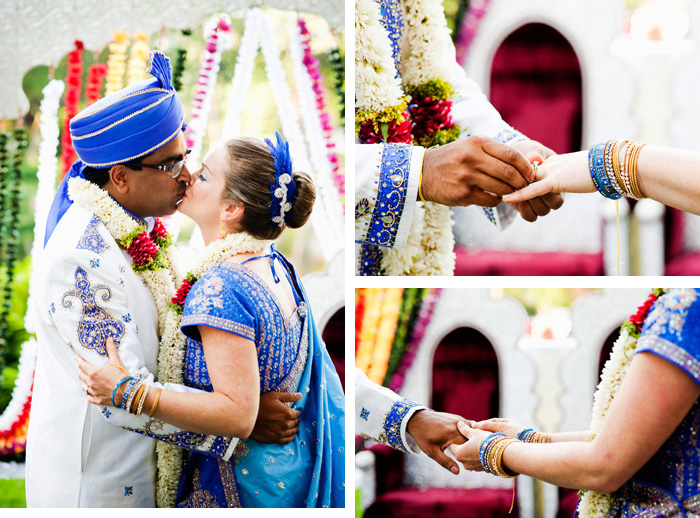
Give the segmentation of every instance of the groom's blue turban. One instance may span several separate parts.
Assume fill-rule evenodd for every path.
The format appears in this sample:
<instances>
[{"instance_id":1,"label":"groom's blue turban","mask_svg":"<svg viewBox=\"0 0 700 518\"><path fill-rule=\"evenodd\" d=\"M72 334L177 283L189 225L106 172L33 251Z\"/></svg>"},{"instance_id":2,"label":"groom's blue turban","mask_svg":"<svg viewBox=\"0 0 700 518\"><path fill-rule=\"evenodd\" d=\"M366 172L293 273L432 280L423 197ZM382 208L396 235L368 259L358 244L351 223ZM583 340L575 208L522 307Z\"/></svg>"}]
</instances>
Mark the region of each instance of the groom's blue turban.
<instances>
[{"instance_id":1,"label":"groom's blue turban","mask_svg":"<svg viewBox=\"0 0 700 518\"><path fill-rule=\"evenodd\" d=\"M130 161L151 153L176 138L180 132L185 130L184 108L177 93L171 84L172 74L169 59L160 51L152 51L147 72L154 77L110 94L77 114L70 122L70 131L74 148L79 158L72 166L59 187L48 217L44 242L46 244L58 222L73 202L67 196L68 179L78 176L84 177L83 172L86 166L97 168L108 168L113 165Z\"/></svg>"}]
</instances>

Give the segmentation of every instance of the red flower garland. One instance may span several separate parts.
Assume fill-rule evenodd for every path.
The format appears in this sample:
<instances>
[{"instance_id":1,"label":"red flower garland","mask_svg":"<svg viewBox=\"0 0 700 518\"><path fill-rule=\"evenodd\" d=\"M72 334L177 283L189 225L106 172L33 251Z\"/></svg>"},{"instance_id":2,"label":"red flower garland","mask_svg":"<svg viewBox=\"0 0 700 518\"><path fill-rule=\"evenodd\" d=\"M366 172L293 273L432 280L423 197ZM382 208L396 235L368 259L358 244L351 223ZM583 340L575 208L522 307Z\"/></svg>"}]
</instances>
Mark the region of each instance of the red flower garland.
<instances>
[{"instance_id":1,"label":"red flower garland","mask_svg":"<svg viewBox=\"0 0 700 518\"><path fill-rule=\"evenodd\" d=\"M168 234L167 230L165 226L159 218L155 218L154 228L152 230L150 234L151 240L155 240L158 238L166 238Z\"/></svg>"},{"instance_id":2,"label":"red flower garland","mask_svg":"<svg viewBox=\"0 0 700 518\"><path fill-rule=\"evenodd\" d=\"M85 95L88 100L88 105L90 105L97 101L101 96L103 81L107 73L107 65L104 63L98 63L91 66L88 70L88 77L87 81L88 83L86 87Z\"/></svg>"},{"instance_id":3,"label":"red flower garland","mask_svg":"<svg viewBox=\"0 0 700 518\"><path fill-rule=\"evenodd\" d=\"M131 244L125 249L132 259L135 265L142 266L154 259L158 252L158 248L146 231L144 231L135 238Z\"/></svg>"},{"instance_id":4,"label":"red flower garland","mask_svg":"<svg viewBox=\"0 0 700 518\"><path fill-rule=\"evenodd\" d=\"M436 100L429 96L420 98L412 98L409 110L413 124L413 133L417 136L430 136L435 134L438 130L447 129L451 129L455 127L451 114L451 111L453 103L451 99L444 99Z\"/></svg>"},{"instance_id":5,"label":"red flower garland","mask_svg":"<svg viewBox=\"0 0 700 518\"><path fill-rule=\"evenodd\" d=\"M629 320L640 332L651 308L658 298L658 294L652 292L642 306L639 306L637 312L629 318Z\"/></svg>"},{"instance_id":6,"label":"red flower garland","mask_svg":"<svg viewBox=\"0 0 700 518\"><path fill-rule=\"evenodd\" d=\"M185 278L175 294L171 299L171 303L184 309L184 304L188 294L192 287L196 281L188 278Z\"/></svg>"},{"instance_id":7,"label":"red flower garland","mask_svg":"<svg viewBox=\"0 0 700 518\"><path fill-rule=\"evenodd\" d=\"M62 150L60 159L61 163L61 178L63 178L76 159L76 155L73 148L70 133L70 121L78 112L79 104L81 96L82 76L82 59L83 43L79 40L75 40L75 49L68 54L67 61L66 89L64 101L65 113L63 132L61 142L62 146Z\"/></svg>"},{"instance_id":8,"label":"red flower garland","mask_svg":"<svg viewBox=\"0 0 700 518\"><path fill-rule=\"evenodd\" d=\"M410 143L414 140L411 131L413 126L407 112L403 112L403 117L405 118L404 122L397 124L396 120L389 121L387 128L386 143ZM381 133L376 131L373 121L369 120L362 123L360 127L359 138L360 142L370 144L380 143L385 141Z\"/></svg>"},{"instance_id":9,"label":"red flower garland","mask_svg":"<svg viewBox=\"0 0 700 518\"><path fill-rule=\"evenodd\" d=\"M32 398L33 386L29 394L16 421L12 423L9 429L0 431L0 458L14 455L22 452L26 450L27 431Z\"/></svg>"}]
</instances>

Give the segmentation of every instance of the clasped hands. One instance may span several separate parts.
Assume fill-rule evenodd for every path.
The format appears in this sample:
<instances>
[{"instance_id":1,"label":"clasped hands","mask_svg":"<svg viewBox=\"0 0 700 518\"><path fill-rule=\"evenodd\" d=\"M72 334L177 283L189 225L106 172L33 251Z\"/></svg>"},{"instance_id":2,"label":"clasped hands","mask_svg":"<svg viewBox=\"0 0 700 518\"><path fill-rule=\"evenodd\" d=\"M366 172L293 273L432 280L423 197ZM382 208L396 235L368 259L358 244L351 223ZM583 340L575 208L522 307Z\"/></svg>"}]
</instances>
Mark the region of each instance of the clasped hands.
<instances>
[{"instance_id":1,"label":"clasped hands","mask_svg":"<svg viewBox=\"0 0 700 518\"><path fill-rule=\"evenodd\" d=\"M535 179L535 173L532 163L536 161L540 163L554 154L552 150L535 141L529 140L518 142L510 146L489 138L480 136L470 136L442 146L426 150L424 157L421 190L425 200L451 206L479 205L485 207L496 207L508 195L526 187ZM551 192L525 200L519 200L511 203L526 221L533 222L539 217L559 208L564 203L561 195Z\"/></svg>"},{"instance_id":2,"label":"clasped hands","mask_svg":"<svg viewBox=\"0 0 700 518\"><path fill-rule=\"evenodd\" d=\"M479 456L479 448L482 441L492 433L503 433L509 437L515 438L525 427L517 421L508 419L496 418L478 422L469 421L457 415L429 410L420 410L411 417L407 425L407 431L413 438L423 452L443 467L454 474L458 474L460 470L458 464L444 452L448 447L457 461L463 464L466 469L474 471L483 471Z\"/></svg>"}]
</instances>

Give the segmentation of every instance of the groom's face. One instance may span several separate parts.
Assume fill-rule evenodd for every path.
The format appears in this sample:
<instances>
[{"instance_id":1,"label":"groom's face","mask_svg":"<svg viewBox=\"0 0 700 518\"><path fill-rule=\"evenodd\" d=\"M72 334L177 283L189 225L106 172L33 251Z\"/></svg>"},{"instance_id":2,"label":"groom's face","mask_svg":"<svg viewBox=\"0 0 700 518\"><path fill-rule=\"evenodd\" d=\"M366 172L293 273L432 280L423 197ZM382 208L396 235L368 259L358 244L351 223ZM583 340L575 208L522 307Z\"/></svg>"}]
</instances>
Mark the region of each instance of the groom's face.
<instances>
[{"instance_id":1,"label":"groom's face","mask_svg":"<svg viewBox=\"0 0 700 518\"><path fill-rule=\"evenodd\" d=\"M148 167L144 167L140 170L130 170L130 179L129 200L135 214L142 217L155 216L159 217L172 214L176 211L178 203L182 200L186 188L191 179L190 173L185 165L176 179L171 178L171 173ZM170 166L184 159L187 149L184 136L180 133L177 138L143 159L143 164L152 166L165 165Z\"/></svg>"}]
</instances>

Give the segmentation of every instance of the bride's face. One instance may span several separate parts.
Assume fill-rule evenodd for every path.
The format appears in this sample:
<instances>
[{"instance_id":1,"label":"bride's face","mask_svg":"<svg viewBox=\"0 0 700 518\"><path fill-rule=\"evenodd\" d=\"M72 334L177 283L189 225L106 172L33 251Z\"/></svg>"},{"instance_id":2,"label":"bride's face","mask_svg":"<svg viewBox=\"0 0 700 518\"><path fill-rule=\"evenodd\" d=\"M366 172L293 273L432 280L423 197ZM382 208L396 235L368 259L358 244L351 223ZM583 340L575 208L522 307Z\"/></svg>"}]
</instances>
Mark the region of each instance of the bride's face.
<instances>
[{"instance_id":1,"label":"bride's face","mask_svg":"<svg viewBox=\"0 0 700 518\"><path fill-rule=\"evenodd\" d=\"M225 183L224 179L225 163L227 153L224 146L218 146L209 152L205 157L199 169L191 173L192 180L186 190L184 198L178 206L178 210L191 218L201 227L219 226L223 205L221 201Z\"/></svg>"}]
</instances>

